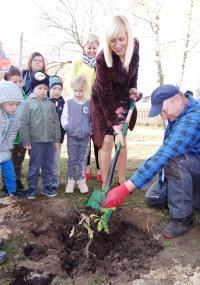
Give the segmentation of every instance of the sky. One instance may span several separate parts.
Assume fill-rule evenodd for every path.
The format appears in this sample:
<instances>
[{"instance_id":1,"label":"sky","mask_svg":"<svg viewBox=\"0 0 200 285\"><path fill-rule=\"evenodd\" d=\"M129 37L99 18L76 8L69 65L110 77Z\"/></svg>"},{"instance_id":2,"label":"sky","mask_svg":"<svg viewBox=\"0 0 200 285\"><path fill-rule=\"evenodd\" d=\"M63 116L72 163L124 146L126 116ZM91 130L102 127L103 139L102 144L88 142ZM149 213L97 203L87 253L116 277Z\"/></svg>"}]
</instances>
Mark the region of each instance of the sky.
<instances>
[{"instance_id":1,"label":"sky","mask_svg":"<svg viewBox=\"0 0 200 285\"><path fill-rule=\"evenodd\" d=\"M3 41L5 50L9 53L11 53L15 50L19 49L20 35L22 32L30 34L34 34L35 26L37 22L36 13L37 10L32 0L20 0L16 1L10 0L0 0L1 13L0 22L0 40Z\"/></svg>"},{"instance_id":2,"label":"sky","mask_svg":"<svg viewBox=\"0 0 200 285\"><path fill-rule=\"evenodd\" d=\"M49 38L45 37L44 28L45 27L39 26L40 21L39 16L39 9L35 3L38 2L44 7L49 5L50 0L20 0L16 1L10 0L0 0L1 13L0 22L0 39L4 44L4 49L9 56L14 59L16 54L19 54L20 42L20 36L23 31L23 38L24 36L23 48L28 57L33 51L39 51L45 54L49 44L50 47L52 41L56 41L56 36ZM153 49L149 49L151 39L145 38L142 30L137 30L136 34L139 38L141 50L140 54L139 87L146 93L155 87L155 81L152 75L156 72L155 67L152 66ZM176 5L179 8L181 3L182 10L187 1L179 0L167 0L168 15L165 19L163 38L170 34L173 39L179 31L179 26L174 23L173 20L181 17L183 13L177 13ZM197 89L199 84L200 84L198 72L200 62L194 56L192 59L192 66L191 71L184 83L184 89ZM168 75L168 83L176 83L175 75L176 71L176 62L177 58L173 55L169 55L170 57L169 62L167 62ZM148 0L153 3L156 0ZM23 60L26 62L27 58ZM120 1L121 4L124 1ZM19 64L16 61L15 64Z\"/></svg>"}]
</instances>

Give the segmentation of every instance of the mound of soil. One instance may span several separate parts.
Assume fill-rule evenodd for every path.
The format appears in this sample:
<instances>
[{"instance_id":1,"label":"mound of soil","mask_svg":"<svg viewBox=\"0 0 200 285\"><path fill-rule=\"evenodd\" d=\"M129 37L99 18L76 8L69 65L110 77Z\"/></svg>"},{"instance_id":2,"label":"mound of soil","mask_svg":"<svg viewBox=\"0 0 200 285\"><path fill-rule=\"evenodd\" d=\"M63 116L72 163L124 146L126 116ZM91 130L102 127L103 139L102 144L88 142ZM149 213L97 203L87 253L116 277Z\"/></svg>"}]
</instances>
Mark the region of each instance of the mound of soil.
<instances>
[{"instance_id":1,"label":"mound of soil","mask_svg":"<svg viewBox=\"0 0 200 285\"><path fill-rule=\"evenodd\" d=\"M86 209L69 209L65 199L56 198L52 200L24 201L17 201L12 207L12 216L7 214L6 219L7 227L15 234L20 231L23 236L24 243L18 246L23 246L23 251L17 265L12 273L13 281L8 284L18 285L77 284L93 284L89 282L96 276L102 280L102 284L128 284L129 281L140 277L140 275L148 272L150 267L151 258L163 249L162 245L149 234L133 224L131 218L128 222L127 215L119 209L113 214L109 221L109 234L103 231L99 232L97 228L99 213ZM67 279L73 281L73 283L65 283ZM129 209L128 215L132 214ZM96 217L91 220L92 216ZM13 221L13 214L15 218Z\"/></svg>"},{"instance_id":2,"label":"mound of soil","mask_svg":"<svg viewBox=\"0 0 200 285\"><path fill-rule=\"evenodd\" d=\"M64 230L61 234L65 249L62 255L61 254L62 265L67 274L68 274L73 278L82 272L90 272L95 273L96 271L109 279L120 276L126 271L126 276L129 276L129 281L139 277L141 273L149 269L149 258L157 254L163 247L156 240L136 226L123 221L113 215L109 222L109 233L103 232L105 231L98 232L97 227L97 223L91 223L90 231L93 231L93 236L90 240L88 230L88 225L80 222L85 217L89 217L95 210L79 209L79 211L74 213L74 216L79 218L75 222L70 220L66 221ZM73 229L73 235L70 234L69 230Z\"/></svg>"}]
</instances>

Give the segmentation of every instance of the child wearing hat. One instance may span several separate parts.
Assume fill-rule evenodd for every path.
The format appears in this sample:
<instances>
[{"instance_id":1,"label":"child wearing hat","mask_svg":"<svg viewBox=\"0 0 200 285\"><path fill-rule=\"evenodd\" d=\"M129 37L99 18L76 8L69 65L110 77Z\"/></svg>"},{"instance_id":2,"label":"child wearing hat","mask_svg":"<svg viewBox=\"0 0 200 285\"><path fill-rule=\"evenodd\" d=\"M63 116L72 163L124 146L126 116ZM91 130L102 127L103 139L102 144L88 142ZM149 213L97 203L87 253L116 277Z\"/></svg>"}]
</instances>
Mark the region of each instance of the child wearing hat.
<instances>
[{"instance_id":1,"label":"child wearing hat","mask_svg":"<svg viewBox=\"0 0 200 285\"><path fill-rule=\"evenodd\" d=\"M13 144L16 137L17 132L20 126L20 122L19 115L17 111L18 106L23 100L23 96L22 96L20 88L16 86L13 82L8 81L0 82L0 164L2 175L3 180L7 189L9 196L13 196L16 191L16 178L14 166L11 157L11 149L13 149Z\"/></svg>"},{"instance_id":2,"label":"child wearing hat","mask_svg":"<svg viewBox=\"0 0 200 285\"><path fill-rule=\"evenodd\" d=\"M16 138L14 142L14 146L12 152L12 158L15 170L16 176L16 195L21 195L24 193L20 191L25 188L24 187L21 180L22 170L22 166L25 156L26 151L23 147L20 140L18 132ZM24 100L28 98L25 94L22 88L23 84L23 79L20 71L17 67L13 66L11 66L9 70L4 74L4 80L7 81L11 81L17 85L20 89ZM5 183L2 189L3 189L6 195L8 191L6 188Z\"/></svg>"},{"instance_id":3,"label":"child wearing hat","mask_svg":"<svg viewBox=\"0 0 200 285\"><path fill-rule=\"evenodd\" d=\"M47 95L49 84L49 76L42 72L35 72L31 84L31 89L34 91L24 103L21 116L20 137L24 147L29 151L30 157L29 163L28 182L29 188L27 194L27 199L34 199L37 194L39 172L41 168L42 189L41 193L49 197L54 197L58 195L52 188L52 181L53 173L52 168L54 157L54 149L59 147L61 135L60 132L60 125L55 105L48 99Z\"/></svg>"},{"instance_id":4,"label":"child wearing hat","mask_svg":"<svg viewBox=\"0 0 200 285\"><path fill-rule=\"evenodd\" d=\"M50 100L55 104L57 113L60 121L63 110L64 107L65 101L61 95L62 95L63 88L63 84L62 80L59 76L55 75L49 77L49 88ZM64 142L65 131L60 122L61 137L60 144L58 148L54 150L54 156L53 171L52 188L55 189L59 188L60 168L61 144L62 146L63 140Z\"/></svg>"}]
</instances>

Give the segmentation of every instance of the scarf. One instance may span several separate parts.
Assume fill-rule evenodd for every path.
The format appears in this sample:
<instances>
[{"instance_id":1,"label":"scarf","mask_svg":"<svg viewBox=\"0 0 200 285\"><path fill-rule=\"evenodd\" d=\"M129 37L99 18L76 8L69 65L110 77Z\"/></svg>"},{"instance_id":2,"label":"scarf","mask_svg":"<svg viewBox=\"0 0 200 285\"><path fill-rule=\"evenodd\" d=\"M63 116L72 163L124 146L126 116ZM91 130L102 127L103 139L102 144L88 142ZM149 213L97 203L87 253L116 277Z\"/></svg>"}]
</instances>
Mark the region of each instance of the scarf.
<instances>
[{"instance_id":1,"label":"scarf","mask_svg":"<svg viewBox=\"0 0 200 285\"><path fill-rule=\"evenodd\" d=\"M83 62L93 68L97 67L96 66L96 58L90 58L85 54L87 53L83 52L82 57Z\"/></svg>"}]
</instances>

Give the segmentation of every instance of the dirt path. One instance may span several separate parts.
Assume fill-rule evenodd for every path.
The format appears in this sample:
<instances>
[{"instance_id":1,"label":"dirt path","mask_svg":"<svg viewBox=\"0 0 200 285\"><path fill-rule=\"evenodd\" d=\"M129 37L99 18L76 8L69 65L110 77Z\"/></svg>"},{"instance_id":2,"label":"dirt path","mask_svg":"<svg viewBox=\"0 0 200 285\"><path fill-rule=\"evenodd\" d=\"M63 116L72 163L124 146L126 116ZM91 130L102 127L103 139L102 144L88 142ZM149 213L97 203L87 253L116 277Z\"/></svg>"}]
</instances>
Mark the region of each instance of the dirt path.
<instances>
[{"instance_id":1,"label":"dirt path","mask_svg":"<svg viewBox=\"0 0 200 285\"><path fill-rule=\"evenodd\" d=\"M89 228L93 233L92 241L89 245L88 225L85 216L92 216L86 209L70 209L65 198L45 199L38 199L34 201L18 200L11 198L1 198L0 203L0 236L7 240L6 246L9 253L9 259L1 268L0 275L1 285L11 284L16 285L101 285L187 285L200 285L200 238L200 229L197 225L184 237L171 241L162 240L159 234L160 229L151 209L118 209L112 216L109 223L109 234L97 232L95 223Z\"/></svg>"}]
</instances>

